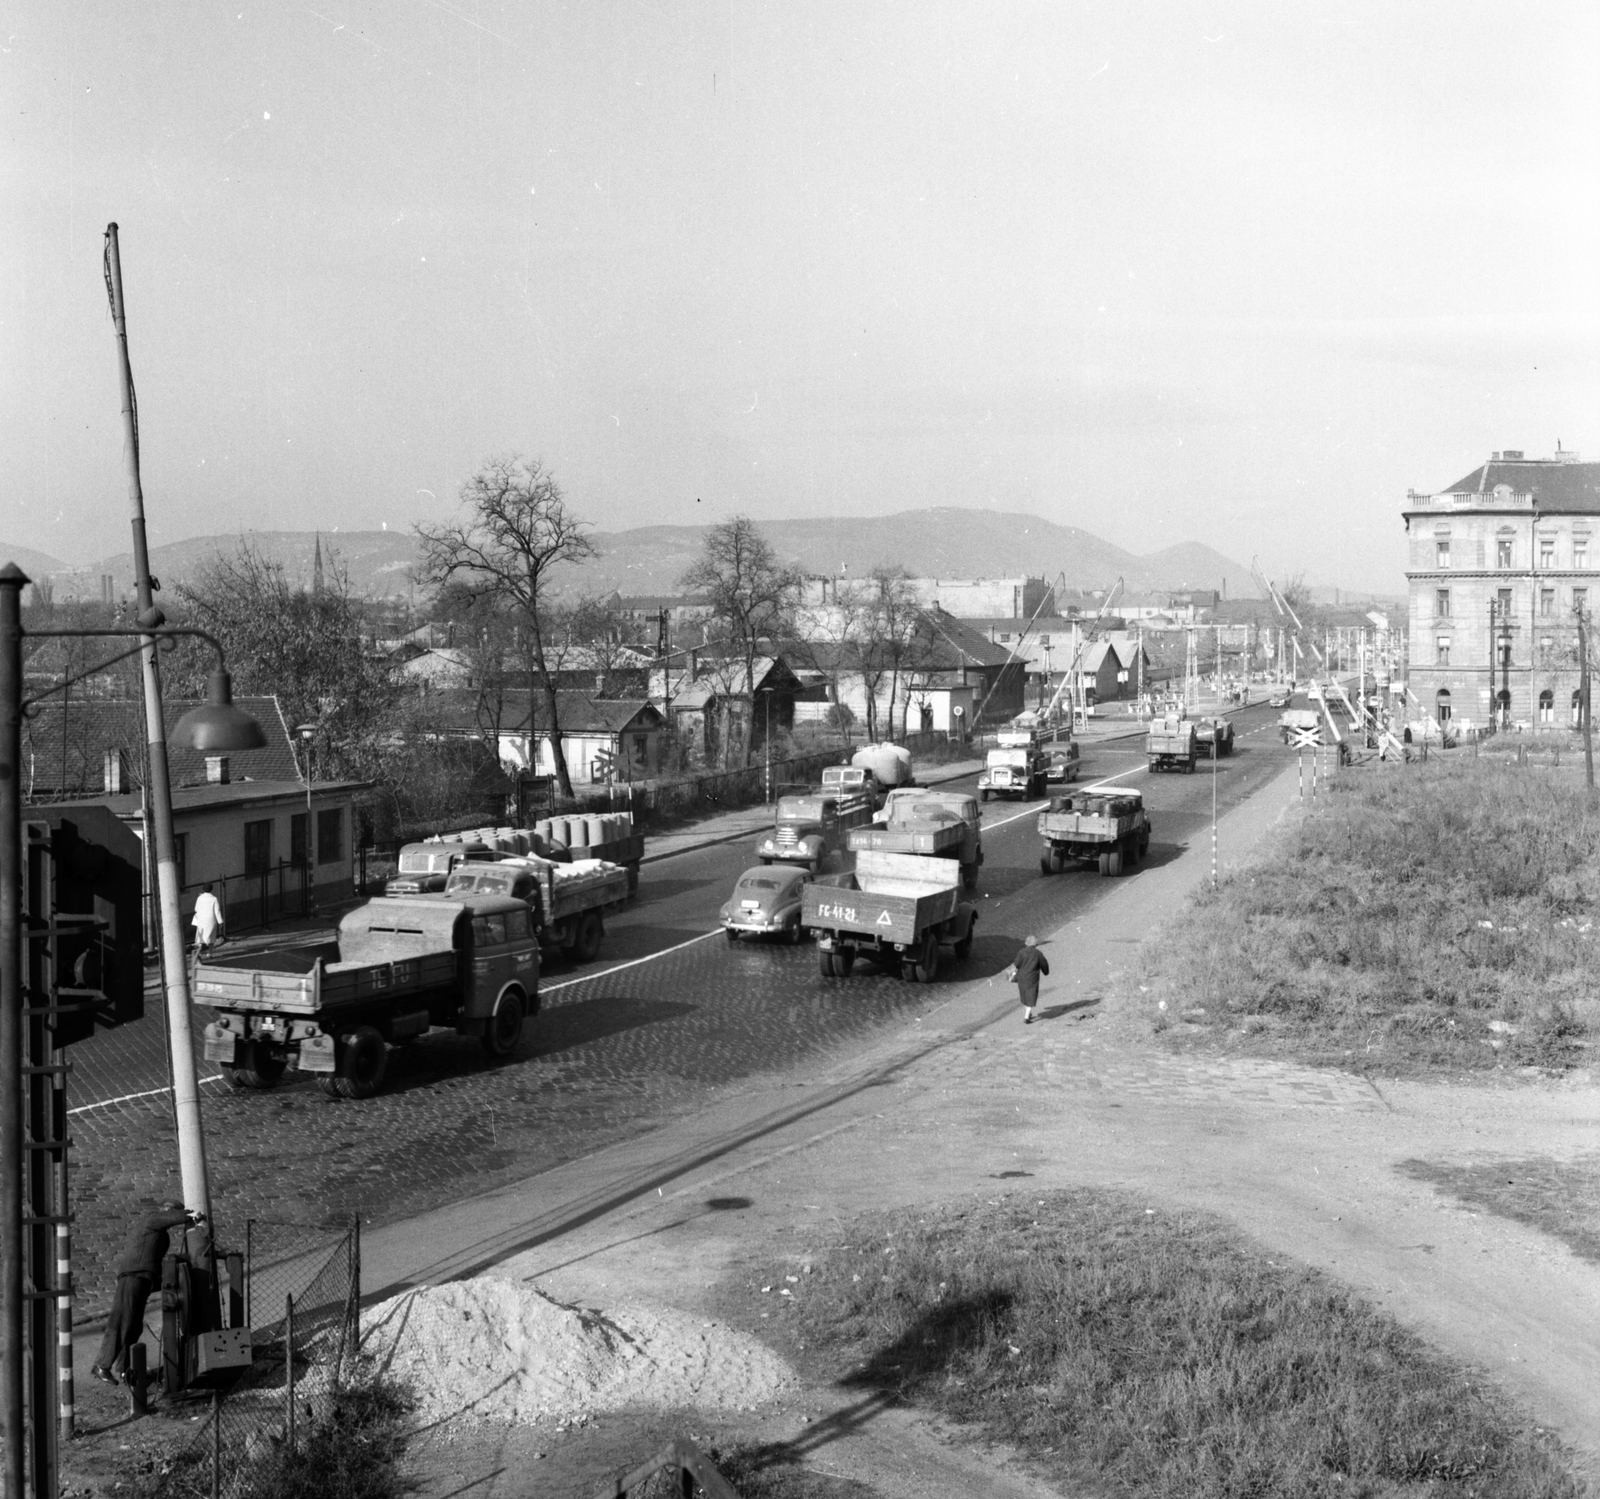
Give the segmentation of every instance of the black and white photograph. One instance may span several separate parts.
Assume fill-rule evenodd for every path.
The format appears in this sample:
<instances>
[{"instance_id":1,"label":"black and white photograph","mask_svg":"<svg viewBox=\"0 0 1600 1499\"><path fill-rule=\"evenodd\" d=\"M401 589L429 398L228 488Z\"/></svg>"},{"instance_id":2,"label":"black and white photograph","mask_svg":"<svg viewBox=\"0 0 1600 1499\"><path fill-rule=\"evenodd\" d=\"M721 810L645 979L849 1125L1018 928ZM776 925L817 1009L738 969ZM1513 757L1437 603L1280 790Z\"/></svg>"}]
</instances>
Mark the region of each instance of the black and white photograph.
<instances>
[{"instance_id":1,"label":"black and white photograph","mask_svg":"<svg viewBox=\"0 0 1600 1499\"><path fill-rule=\"evenodd\" d=\"M0 1499L1579 1499L1600 1493L1600 813L1591 707L1600 587L1600 9L1584 4L1016 0L309 0L287 4L11 0L4 10L0 313Z\"/></svg>"}]
</instances>

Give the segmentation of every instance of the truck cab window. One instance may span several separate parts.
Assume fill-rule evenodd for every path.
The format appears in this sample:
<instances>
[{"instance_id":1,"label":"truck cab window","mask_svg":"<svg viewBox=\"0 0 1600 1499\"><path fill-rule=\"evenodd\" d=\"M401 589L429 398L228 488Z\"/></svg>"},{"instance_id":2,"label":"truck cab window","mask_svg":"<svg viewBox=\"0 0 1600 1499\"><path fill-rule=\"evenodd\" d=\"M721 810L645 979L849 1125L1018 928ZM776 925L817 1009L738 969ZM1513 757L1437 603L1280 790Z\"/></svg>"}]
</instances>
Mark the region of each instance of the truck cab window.
<instances>
[{"instance_id":1,"label":"truck cab window","mask_svg":"<svg viewBox=\"0 0 1600 1499\"><path fill-rule=\"evenodd\" d=\"M528 940L530 936L529 913L524 910L505 913L503 918L507 940L515 942Z\"/></svg>"},{"instance_id":2,"label":"truck cab window","mask_svg":"<svg viewBox=\"0 0 1600 1499\"><path fill-rule=\"evenodd\" d=\"M476 917L472 923L473 943L475 947L484 947L502 945L507 941L506 917L503 913Z\"/></svg>"}]
</instances>

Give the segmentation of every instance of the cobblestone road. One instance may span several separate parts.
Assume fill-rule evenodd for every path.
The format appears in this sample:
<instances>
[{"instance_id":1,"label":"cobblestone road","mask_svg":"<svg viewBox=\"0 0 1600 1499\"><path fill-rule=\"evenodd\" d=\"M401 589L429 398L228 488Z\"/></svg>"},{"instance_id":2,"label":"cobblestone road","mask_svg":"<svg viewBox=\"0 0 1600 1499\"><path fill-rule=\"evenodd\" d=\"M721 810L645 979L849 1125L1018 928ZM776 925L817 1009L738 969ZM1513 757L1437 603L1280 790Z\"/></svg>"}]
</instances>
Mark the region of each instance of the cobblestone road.
<instances>
[{"instance_id":1,"label":"cobblestone road","mask_svg":"<svg viewBox=\"0 0 1600 1499\"><path fill-rule=\"evenodd\" d=\"M664 954L613 972L547 967L542 1014L518 1058L491 1065L475 1041L437 1033L393 1056L385 1092L359 1105L329 1101L308 1081L291 1081L269 1094L238 1094L202 1063L204 1110L216 1216L223 1239L242 1242L245 1220L300 1227L315 1235L359 1212L368 1221L401 1216L543 1170L703 1106L711 1093L855 1050L938 1004L942 983L927 988L876 975L865 964L845 983L821 979L812 947L729 946L718 932L699 941L751 851L740 843L685 854L646 869L639 902L608 926L607 961ZM157 1001L144 1022L74 1049L75 1245L80 1321L102 1311L111 1283L106 1271L123 1227L139 1204L177 1190L177 1172ZM1029 929L1051 927L1095 901L1104 883L1091 873L1041 879L1031 810L1001 802L988 807L978 935L971 958L949 982L996 974ZM1139 775L1129 782L1145 790L1155 827L1151 862L1173 859L1209 821L1209 778ZM1283 753L1258 735L1250 748L1219 768L1220 803L1226 808L1262 784ZM1142 754L1107 746L1092 753L1089 772L1099 777L1138 769Z\"/></svg>"}]
</instances>

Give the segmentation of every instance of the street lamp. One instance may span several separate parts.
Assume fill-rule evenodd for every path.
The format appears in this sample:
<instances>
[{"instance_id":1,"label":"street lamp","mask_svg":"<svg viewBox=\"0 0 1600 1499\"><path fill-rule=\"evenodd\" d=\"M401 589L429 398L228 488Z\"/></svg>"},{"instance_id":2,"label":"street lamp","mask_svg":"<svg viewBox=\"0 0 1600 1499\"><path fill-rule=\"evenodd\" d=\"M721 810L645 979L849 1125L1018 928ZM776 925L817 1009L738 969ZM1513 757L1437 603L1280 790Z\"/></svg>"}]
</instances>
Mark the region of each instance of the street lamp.
<instances>
[{"instance_id":1,"label":"street lamp","mask_svg":"<svg viewBox=\"0 0 1600 1499\"><path fill-rule=\"evenodd\" d=\"M218 669L209 678L207 701L177 721L172 742L204 752L258 749L267 742L258 722L234 706L220 642L201 629L167 626L160 610L150 605L140 615L137 629L72 629L23 631L20 594L30 580L13 562L0 569L0 1450L5 1494L22 1494L25 1441L21 1348L24 1298L22 1067L23 994L21 732L24 711L51 693L23 698L22 643L25 634L50 638L135 638L137 645L55 685L52 693L133 655L144 656L148 687L161 641L181 637L204 638L218 653ZM152 738L147 793L159 854L163 965L166 982L173 1088L186 1207L205 1218L200 1261L210 1269L212 1228L190 1020L190 1003L181 929L165 736ZM160 733L160 700L147 704L147 718Z\"/></svg>"},{"instance_id":2,"label":"street lamp","mask_svg":"<svg viewBox=\"0 0 1600 1499\"><path fill-rule=\"evenodd\" d=\"M306 812L304 854L304 867L306 883L306 902L310 905L313 863L312 840L313 830L312 807L312 741L316 728L314 724L306 723L295 726L294 732L301 742L304 756L304 766L302 774L306 790Z\"/></svg>"}]
</instances>

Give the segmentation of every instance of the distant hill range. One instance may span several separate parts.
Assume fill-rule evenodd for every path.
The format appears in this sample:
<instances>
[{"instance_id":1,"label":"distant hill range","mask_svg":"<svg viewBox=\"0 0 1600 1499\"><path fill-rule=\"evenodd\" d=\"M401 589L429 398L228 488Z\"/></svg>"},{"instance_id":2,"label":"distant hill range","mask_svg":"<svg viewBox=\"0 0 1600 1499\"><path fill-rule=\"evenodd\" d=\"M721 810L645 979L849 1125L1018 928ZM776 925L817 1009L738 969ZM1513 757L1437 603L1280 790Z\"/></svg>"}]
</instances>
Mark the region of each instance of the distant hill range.
<instances>
[{"instance_id":1,"label":"distant hill range","mask_svg":"<svg viewBox=\"0 0 1600 1499\"><path fill-rule=\"evenodd\" d=\"M1191 588L1222 589L1231 598L1256 594L1246 567L1203 544L1185 541L1141 556L1076 527L1057 525L1031 515L941 507L876 517L786 519L759 523L781 560L811 574L863 576L879 565L902 565L912 576L951 578L1041 576L1075 590L1107 589L1121 576L1128 593L1148 593ZM599 555L588 563L564 569L560 581L564 591L593 594L656 595L677 593L679 579L696 557L708 526L656 526L592 534ZM325 565L342 565L357 592L378 596L409 595L417 542L409 531L320 532ZM152 548L151 568L167 588L192 578L215 554L230 554L245 540L284 565L291 577L310 581L318 533L254 531L236 535L202 537ZM58 596L99 597L101 575L110 575L118 598L132 591L132 554L123 553L88 568L51 567Z\"/></svg>"}]
</instances>

